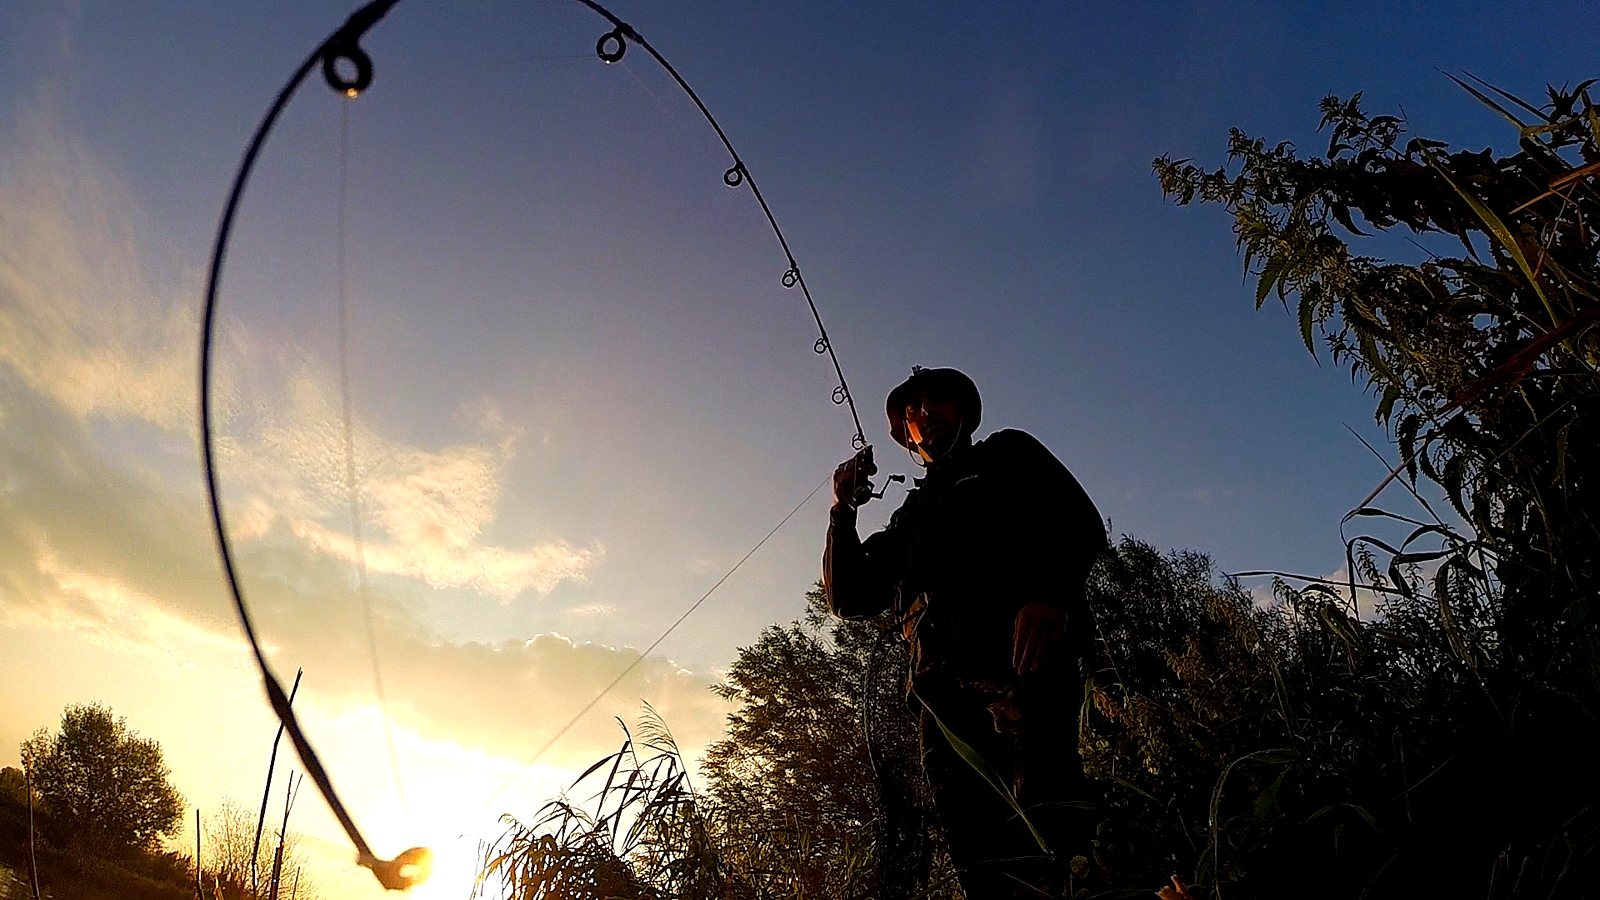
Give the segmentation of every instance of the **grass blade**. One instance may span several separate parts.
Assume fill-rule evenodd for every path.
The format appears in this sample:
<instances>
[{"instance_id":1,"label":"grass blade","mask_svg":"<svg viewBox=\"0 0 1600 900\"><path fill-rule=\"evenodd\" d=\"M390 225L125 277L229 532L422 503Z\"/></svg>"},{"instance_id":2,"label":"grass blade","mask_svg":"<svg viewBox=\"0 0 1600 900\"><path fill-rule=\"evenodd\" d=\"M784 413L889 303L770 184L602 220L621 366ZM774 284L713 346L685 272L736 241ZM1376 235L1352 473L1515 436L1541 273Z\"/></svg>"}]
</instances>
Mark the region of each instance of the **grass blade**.
<instances>
[{"instance_id":1,"label":"grass blade","mask_svg":"<svg viewBox=\"0 0 1600 900\"><path fill-rule=\"evenodd\" d=\"M1015 795L996 771L978 752L949 729L933 709L919 696L919 700L932 717L943 735L960 757L965 761L1001 795L1026 826L1041 851L1048 856L1054 857L1044 838L1022 808Z\"/></svg>"}]
</instances>

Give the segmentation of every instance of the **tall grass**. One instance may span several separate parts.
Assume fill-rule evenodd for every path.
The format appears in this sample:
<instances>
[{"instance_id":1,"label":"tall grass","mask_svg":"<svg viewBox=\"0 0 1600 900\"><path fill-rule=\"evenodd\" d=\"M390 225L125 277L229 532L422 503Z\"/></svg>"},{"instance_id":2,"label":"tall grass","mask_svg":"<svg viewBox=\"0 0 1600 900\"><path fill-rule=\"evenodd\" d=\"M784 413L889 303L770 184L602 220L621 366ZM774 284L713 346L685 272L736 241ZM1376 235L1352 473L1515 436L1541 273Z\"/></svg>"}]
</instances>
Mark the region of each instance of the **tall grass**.
<instances>
[{"instance_id":1,"label":"tall grass","mask_svg":"<svg viewBox=\"0 0 1600 900\"><path fill-rule=\"evenodd\" d=\"M501 897L510 900L549 898L611 900L615 898L712 898L744 896L724 861L724 852L694 790L680 752L664 722L647 706L638 738L623 724L625 739L618 750L596 762L576 780L572 790L596 788L584 803L562 797L547 804L529 825L507 817L507 831L486 850L473 897Z\"/></svg>"}]
</instances>

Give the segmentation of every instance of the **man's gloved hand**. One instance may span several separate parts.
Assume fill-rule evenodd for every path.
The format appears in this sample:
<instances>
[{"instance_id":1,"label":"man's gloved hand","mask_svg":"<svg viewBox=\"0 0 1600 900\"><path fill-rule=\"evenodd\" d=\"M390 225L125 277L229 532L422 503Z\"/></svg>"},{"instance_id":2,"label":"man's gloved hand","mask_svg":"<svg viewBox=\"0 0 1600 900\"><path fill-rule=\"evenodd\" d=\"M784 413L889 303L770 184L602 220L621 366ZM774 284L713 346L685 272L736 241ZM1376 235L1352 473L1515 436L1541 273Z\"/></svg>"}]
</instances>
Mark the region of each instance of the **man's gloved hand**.
<instances>
[{"instance_id":1,"label":"man's gloved hand","mask_svg":"<svg viewBox=\"0 0 1600 900\"><path fill-rule=\"evenodd\" d=\"M853 457L840 464L835 470L833 487L834 505L847 507L853 509L869 501L873 492L873 486L869 478L879 471L873 461L872 446L866 446Z\"/></svg>"},{"instance_id":2,"label":"man's gloved hand","mask_svg":"<svg viewBox=\"0 0 1600 900\"><path fill-rule=\"evenodd\" d=\"M1036 671L1049 663L1064 636L1065 614L1059 607L1043 600L1033 600L1018 613L1015 621L1013 666L1019 675Z\"/></svg>"}]
</instances>

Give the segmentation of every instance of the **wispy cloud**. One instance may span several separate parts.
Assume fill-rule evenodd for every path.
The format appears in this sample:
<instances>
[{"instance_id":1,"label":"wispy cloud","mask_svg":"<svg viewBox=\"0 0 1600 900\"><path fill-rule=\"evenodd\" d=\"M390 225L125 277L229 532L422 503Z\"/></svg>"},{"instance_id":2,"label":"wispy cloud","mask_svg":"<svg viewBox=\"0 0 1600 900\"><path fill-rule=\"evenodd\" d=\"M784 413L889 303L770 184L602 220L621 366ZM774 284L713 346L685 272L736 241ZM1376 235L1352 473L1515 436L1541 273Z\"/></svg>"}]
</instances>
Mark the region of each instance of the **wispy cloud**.
<instances>
[{"instance_id":1,"label":"wispy cloud","mask_svg":"<svg viewBox=\"0 0 1600 900\"><path fill-rule=\"evenodd\" d=\"M0 627L74 632L112 648L183 666L188 647L242 653L216 558L197 474L174 476L191 466L197 280L191 268L153 260L151 228L135 198L88 152L43 123L20 127L12 144L0 144ZM507 463L514 458L519 435L487 400L465 404L458 425L469 439L428 448L387 437L372 422L353 423L368 568L391 577L370 592L392 711L400 725L421 738L507 759L522 759L638 656L637 652L545 638L472 645L442 641L409 610L434 587L472 588L504 600L583 580L604 554L598 541L574 544L553 533L514 543L492 538ZM342 422L328 373L268 360L236 326L226 335L239 380L218 388L225 405L224 479L247 592L276 665L315 672L317 698L333 710L371 707L374 694L352 571ZM563 744L581 755L615 737L607 714L631 718L647 696L694 747L719 731L724 710L704 678L665 660L644 660ZM104 438L107 424L175 437L180 462L124 453ZM578 763L558 752L552 763Z\"/></svg>"},{"instance_id":2,"label":"wispy cloud","mask_svg":"<svg viewBox=\"0 0 1600 900\"><path fill-rule=\"evenodd\" d=\"M14 140L0 148L0 288L0 360L29 386L76 414L135 417L178 432L189 428L195 393L190 341L195 329L194 273L156 266L144 251L139 235L147 228L138 203L92 155L63 135L43 115L27 114L16 125Z\"/></svg>"},{"instance_id":3,"label":"wispy cloud","mask_svg":"<svg viewBox=\"0 0 1600 900\"><path fill-rule=\"evenodd\" d=\"M113 650L157 657L179 666L195 645L242 651L209 538L206 514L199 496L177 494L145 477L124 471L95 452L88 429L71 414L20 387L16 378L0 370L0 470L8 476L0 498L0 627L74 631ZM636 650L580 643L553 635L488 643L457 643L437 640L391 592L375 588L370 594L391 705L396 721L419 736L510 759L522 759L635 660ZM292 538L280 524L245 546L240 559L246 593L275 665L287 671L301 664L316 675L316 695L335 710L371 706L374 696L358 597L348 564ZM709 679L662 658L642 661L548 762L569 766L614 737L610 716L634 717L640 698L648 698L683 732L685 746L699 746L719 732L726 707L708 689Z\"/></svg>"},{"instance_id":4,"label":"wispy cloud","mask_svg":"<svg viewBox=\"0 0 1600 900\"><path fill-rule=\"evenodd\" d=\"M191 268L152 262L151 224L116 175L40 115L20 123L17 141L0 149L0 362L27 388L77 417L142 422L184 437L192 434L196 392L194 365L199 281ZM387 438L362 422L354 424L358 482L367 533L377 539L365 549L372 571L414 578L432 587L469 587L508 601L527 591L546 593L563 581L581 581L604 554L598 541L580 547L556 537L518 548L484 543L483 534L495 517L504 464L512 458L518 435L489 400L480 399L464 411L485 441L427 449ZM281 518L289 533L314 550L351 562L359 549L352 539L341 414L330 398L331 375L305 366L286 372L280 356L260 354L243 328L229 326L223 350L239 360L224 374L247 379L216 387L225 415L220 443L229 493L237 498L238 537L247 540L266 535Z\"/></svg>"},{"instance_id":5,"label":"wispy cloud","mask_svg":"<svg viewBox=\"0 0 1600 900\"><path fill-rule=\"evenodd\" d=\"M353 425L355 476L365 534L377 538L361 546L353 538L348 501L350 488L342 419L327 390L316 379L303 374L291 379L278 412L259 412L250 419L231 423L226 460L230 472L241 473L248 492L247 511L259 531L261 516L282 515L291 534L316 551L353 563L362 552L370 571L416 578L433 587L470 587L508 602L527 590L545 594L563 581L580 581L604 553L598 542L579 549L560 539L518 549L483 544L483 534L494 518L504 466L514 455L518 434L506 428L492 409L479 404L475 421L489 432L487 442L427 450L389 439L358 422Z\"/></svg>"}]
</instances>

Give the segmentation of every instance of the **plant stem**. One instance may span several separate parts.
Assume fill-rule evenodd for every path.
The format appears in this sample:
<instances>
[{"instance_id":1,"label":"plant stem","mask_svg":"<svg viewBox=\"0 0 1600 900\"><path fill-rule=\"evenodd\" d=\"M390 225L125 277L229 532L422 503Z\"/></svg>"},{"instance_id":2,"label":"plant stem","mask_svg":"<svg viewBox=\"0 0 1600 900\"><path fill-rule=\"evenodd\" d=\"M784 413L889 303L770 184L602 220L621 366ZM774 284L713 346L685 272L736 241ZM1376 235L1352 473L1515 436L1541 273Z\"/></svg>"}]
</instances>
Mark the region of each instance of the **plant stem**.
<instances>
[{"instance_id":1,"label":"plant stem","mask_svg":"<svg viewBox=\"0 0 1600 900\"><path fill-rule=\"evenodd\" d=\"M284 730L284 724L280 721L272 746L267 773L250 860L251 876L251 892L253 900L259 900L258 861L260 842L272 783L276 757ZM304 668L298 668L288 700L292 706Z\"/></svg>"},{"instance_id":2,"label":"plant stem","mask_svg":"<svg viewBox=\"0 0 1600 900\"><path fill-rule=\"evenodd\" d=\"M33 792L31 785L31 769L25 769L25 777L28 806L27 834L28 848L28 866L32 896L32 900L41 900L41 895L35 851L35 834Z\"/></svg>"}]
</instances>

